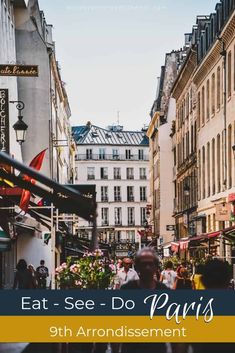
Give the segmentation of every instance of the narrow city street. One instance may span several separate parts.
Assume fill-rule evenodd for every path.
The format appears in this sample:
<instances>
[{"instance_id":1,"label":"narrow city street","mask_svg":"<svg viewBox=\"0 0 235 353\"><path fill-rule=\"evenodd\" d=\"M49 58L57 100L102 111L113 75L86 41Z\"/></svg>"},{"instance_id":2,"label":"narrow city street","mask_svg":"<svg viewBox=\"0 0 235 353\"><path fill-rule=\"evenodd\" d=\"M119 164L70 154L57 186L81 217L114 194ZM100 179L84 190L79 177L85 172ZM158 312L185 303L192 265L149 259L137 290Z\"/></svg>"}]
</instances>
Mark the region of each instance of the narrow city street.
<instances>
[{"instance_id":1,"label":"narrow city street","mask_svg":"<svg viewBox=\"0 0 235 353\"><path fill-rule=\"evenodd\" d=\"M56 290L119 290L140 289L169 291L188 290L235 290L235 0L180 0L173 2L169 0L108 0L65 1L35 0L1 0L0 7L0 290L13 290ZM134 341L118 343L29 343L0 343L0 353L176 353L235 352L235 343L193 342L179 339L176 343Z\"/></svg>"}]
</instances>

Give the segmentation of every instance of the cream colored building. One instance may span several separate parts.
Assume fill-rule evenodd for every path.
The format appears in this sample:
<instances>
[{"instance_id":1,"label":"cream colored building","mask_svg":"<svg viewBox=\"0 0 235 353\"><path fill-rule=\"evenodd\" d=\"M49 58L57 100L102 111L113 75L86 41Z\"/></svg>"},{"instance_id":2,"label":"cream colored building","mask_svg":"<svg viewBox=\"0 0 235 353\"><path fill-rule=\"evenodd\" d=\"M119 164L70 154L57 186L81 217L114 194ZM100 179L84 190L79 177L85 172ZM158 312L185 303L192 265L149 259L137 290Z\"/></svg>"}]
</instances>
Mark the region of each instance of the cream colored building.
<instances>
[{"instance_id":1,"label":"cream colored building","mask_svg":"<svg viewBox=\"0 0 235 353\"><path fill-rule=\"evenodd\" d=\"M201 34L197 52L198 60L198 66L194 74L193 80L197 88L197 116L198 138L198 215L204 215L206 218L206 228L207 232L219 230L223 230L233 225L233 202L235 194L235 167L233 151L233 147L235 143L235 25L235 1L223 1L216 6L216 13L211 15L208 20L204 30ZM217 253L223 256L225 251L225 247L218 247ZM218 203L220 208L216 210ZM227 257L229 255L227 246Z\"/></svg>"},{"instance_id":2,"label":"cream colored building","mask_svg":"<svg viewBox=\"0 0 235 353\"><path fill-rule=\"evenodd\" d=\"M158 86L157 95L151 111L151 120L147 133L150 143L150 196L152 209L150 216L150 223L154 226L155 246L163 248L169 246L171 241L174 240L175 233L171 226L174 226L175 222L173 215L173 200L175 196L174 183L172 182L174 170L174 156L172 152L172 144L170 135L172 127L172 123L175 118L175 101L171 98L170 93L180 65L184 58L184 51L176 51L166 54L165 60L165 64L161 69L161 75Z\"/></svg>"}]
</instances>

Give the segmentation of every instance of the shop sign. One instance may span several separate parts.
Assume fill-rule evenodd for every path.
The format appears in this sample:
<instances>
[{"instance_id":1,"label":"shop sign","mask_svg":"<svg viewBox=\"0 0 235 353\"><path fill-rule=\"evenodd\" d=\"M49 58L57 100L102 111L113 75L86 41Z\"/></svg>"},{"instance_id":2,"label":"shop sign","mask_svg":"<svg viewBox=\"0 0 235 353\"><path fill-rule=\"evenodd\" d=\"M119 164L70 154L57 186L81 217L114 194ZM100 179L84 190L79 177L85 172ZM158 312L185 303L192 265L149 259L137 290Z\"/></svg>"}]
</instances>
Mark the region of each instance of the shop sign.
<instances>
[{"instance_id":1,"label":"shop sign","mask_svg":"<svg viewBox=\"0 0 235 353\"><path fill-rule=\"evenodd\" d=\"M170 255L170 253L169 248L163 248L163 256L165 257L169 257Z\"/></svg>"},{"instance_id":2,"label":"shop sign","mask_svg":"<svg viewBox=\"0 0 235 353\"><path fill-rule=\"evenodd\" d=\"M216 221L228 221L230 220L231 212L231 205L228 203L221 203L216 205Z\"/></svg>"},{"instance_id":3,"label":"shop sign","mask_svg":"<svg viewBox=\"0 0 235 353\"><path fill-rule=\"evenodd\" d=\"M9 104L8 93L8 89L1 89L0 87L0 151L2 152L9 153Z\"/></svg>"},{"instance_id":4,"label":"shop sign","mask_svg":"<svg viewBox=\"0 0 235 353\"><path fill-rule=\"evenodd\" d=\"M0 65L0 76L9 76L28 77L38 77L38 66L36 65L10 65L4 64L6 65Z\"/></svg>"}]
</instances>

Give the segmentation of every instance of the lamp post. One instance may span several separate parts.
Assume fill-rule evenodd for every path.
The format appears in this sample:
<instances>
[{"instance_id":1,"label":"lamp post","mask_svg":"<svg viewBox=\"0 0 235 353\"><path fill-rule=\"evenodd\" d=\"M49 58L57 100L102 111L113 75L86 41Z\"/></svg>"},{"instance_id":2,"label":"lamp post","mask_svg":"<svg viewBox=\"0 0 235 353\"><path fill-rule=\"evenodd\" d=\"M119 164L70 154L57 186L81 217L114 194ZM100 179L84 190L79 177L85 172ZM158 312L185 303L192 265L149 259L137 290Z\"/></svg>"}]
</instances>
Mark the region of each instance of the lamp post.
<instances>
[{"instance_id":1,"label":"lamp post","mask_svg":"<svg viewBox=\"0 0 235 353\"><path fill-rule=\"evenodd\" d=\"M13 125L13 129L15 130L16 135L16 139L19 144L22 145L25 140L26 134L27 128L28 130L28 125L23 121L22 110L24 109L25 105L22 101L9 101L9 103L16 104L16 108L18 111L18 121Z\"/></svg>"}]
</instances>

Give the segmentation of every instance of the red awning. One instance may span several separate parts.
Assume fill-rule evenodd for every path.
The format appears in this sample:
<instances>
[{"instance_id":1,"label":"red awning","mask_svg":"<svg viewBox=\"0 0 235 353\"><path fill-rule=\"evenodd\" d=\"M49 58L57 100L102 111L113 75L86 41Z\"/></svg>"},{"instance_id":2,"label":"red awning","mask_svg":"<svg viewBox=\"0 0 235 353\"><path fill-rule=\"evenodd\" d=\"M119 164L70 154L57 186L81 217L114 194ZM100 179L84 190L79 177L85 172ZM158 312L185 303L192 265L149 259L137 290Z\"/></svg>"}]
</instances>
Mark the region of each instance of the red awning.
<instances>
[{"instance_id":1,"label":"red awning","mask_svg":"<svg viewBox=\"0 0 235 353\"><path fill-rule=\"evenodd\" d=\"M198 236L194 237L193 236L190 240L190 242L200 240L198 241L203 240L214 238L220 236L221 232L223 234L227 234L225 233L230 232L234 230L235 230L235 226L231 226L233 227L229 227L222 230L209 233L202 234Z\"/></svg>"}]
</instances>

